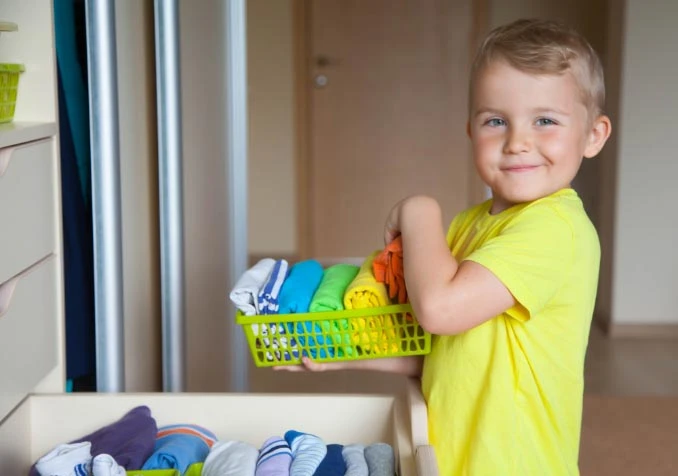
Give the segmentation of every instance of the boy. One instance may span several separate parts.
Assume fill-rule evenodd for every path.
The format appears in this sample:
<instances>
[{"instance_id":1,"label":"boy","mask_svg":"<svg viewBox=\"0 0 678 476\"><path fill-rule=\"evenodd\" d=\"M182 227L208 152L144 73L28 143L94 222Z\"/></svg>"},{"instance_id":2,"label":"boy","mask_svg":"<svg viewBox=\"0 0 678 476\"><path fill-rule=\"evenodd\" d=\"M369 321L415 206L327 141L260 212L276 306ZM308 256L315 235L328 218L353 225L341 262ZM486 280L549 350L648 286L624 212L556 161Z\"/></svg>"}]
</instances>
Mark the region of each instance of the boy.
<instances>
[{"instance_id":1,"label":"boy","mask_svg":"<svg viewBox=\"0 0 678 476\"><path fill-rule=\"evenodd\" d=\"M424 357L381 359L333 364L317 364L306 359L298 370L357 368L396 372L420 377L429 412L430 439L435 448L441 475L578 475L578 453L582 408L584 362L597 285L600 253L598 236L571 184L583 159L597 155L611 133L610 120L602 113L604 90L602 67L596 53L579 34L556 23L538 20L520 20L491 32L480 48L471 70L468 134L472 142L475 165L483 181L491 188L493 198L456 216L444 237L440 208L434 199L423 196L408 197L393 208L386 222L385 242L402 235L405 279L410 302L422 327L433 334L432 352Z\"/></svg>"}]
</instances>

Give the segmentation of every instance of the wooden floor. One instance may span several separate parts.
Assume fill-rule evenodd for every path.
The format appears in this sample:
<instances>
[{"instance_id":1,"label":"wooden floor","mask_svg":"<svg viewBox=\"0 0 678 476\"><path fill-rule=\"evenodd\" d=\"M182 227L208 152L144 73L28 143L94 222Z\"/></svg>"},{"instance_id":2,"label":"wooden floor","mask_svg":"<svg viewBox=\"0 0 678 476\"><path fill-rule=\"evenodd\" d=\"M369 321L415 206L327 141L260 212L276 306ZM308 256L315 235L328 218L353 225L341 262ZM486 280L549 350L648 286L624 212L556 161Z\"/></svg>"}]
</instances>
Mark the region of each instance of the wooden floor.
<instances>
[{"instance_id":1,"label":"wooden floor","mask_svg":"<svg viewBox=\"0 0 678 476\"><path fill-rule=\"evenodd\" d=\"M608 338L596 327L592 329L586 362L585 377L586 393L598 395L615 395L678 396L678 340L674 338Z\"/></svg>"}]
</instances>

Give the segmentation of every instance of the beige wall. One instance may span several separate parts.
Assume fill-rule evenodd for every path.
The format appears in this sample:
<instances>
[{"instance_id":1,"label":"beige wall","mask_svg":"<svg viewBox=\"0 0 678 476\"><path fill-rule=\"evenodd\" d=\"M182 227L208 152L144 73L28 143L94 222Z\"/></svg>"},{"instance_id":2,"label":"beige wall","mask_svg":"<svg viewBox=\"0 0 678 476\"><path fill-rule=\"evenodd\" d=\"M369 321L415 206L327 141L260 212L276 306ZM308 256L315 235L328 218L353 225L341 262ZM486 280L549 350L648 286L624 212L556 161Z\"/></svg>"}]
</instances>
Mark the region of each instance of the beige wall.
<instances>
[{"instance_id":1,"label":"beige wall","mask_svg":"<svg viewBox=\"0 0 678 476\"><path fill-rule=\"evenodd\" d=\"M125 386L127 391L156 391L161 389L160 327L157 195L157 163L155 125L155 83L153 37L153 0L123 0L116 3L119 100L121 191L123 258L123 285L125 341Z\"/></svg>"},{"instance_id":2,"label":"beige wall","mask_svg":"<svg viewBox=\"0 0 678 476\"><path fill-rule=\"evenodd\" d=\"M297 247L296 186L295 153L295 86L293 52L294 41L292 11L292 0L247 0L248 49L249 129L250 134L248 171L249 177L249 249L251 254L287 255L296 253Z\"/></svg>"},{"instance_id":3,"label":"beige wall","mask_svg":"<svg viewBox=\"0 0 678 476\"><path fill-rule=\"evenodd\" d=\"M231 325L226 316L230 315L229 289L228 192L226 181L226 159L227 154L225 104L225 3L221 0L181 0L180 6L183 144L185 272L187 379L187 391L227 391L230 374L229 348Z\"/></svg>"},{"instance_id":4,"label":"beige wall","mask_svg":"<svg viewBox=\"0 0 678 476\"><path fill-rule=\"evenodd\" d=\"M617 183L616 187L614 269L611 315L613 323L678 323L678 225L675 207L675 190L678 173L678 137L673 126L673 120L678 109L678 93L676 89L678 74L678 32L675 27L675 20L678 16L678 3L661 0L626 0L626 14L624 18L623 57L621 64L620 115L622 119L618 127Z\"/></svg>"}]
</instances>

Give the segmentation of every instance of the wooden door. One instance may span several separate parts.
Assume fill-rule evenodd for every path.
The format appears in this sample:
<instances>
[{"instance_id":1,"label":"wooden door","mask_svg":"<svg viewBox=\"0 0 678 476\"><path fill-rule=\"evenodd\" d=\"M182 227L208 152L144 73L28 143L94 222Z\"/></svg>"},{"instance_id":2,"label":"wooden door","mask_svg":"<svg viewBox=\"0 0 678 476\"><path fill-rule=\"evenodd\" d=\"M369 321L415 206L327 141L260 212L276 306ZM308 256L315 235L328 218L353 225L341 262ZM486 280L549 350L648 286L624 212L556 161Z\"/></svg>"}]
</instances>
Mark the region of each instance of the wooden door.
<instances>
[{"instance_id":1,"label":"wooden door","mask_svg":"<svg viewBox=\"0 0 678 476\"><path fill-rule=\"evenodd\" d=\"M465 132L467 105L467 83L474 22L472 0L308 0L307 4L308 66L308 131L309 137L308 204L310 253L315 256L364 256L383 246L383 226L388 212L397 201L411 194L424 193L437 198L443 207L446 227L453 215L468 206L473 186L469 142Z\"/></svg>"}]
</instances>

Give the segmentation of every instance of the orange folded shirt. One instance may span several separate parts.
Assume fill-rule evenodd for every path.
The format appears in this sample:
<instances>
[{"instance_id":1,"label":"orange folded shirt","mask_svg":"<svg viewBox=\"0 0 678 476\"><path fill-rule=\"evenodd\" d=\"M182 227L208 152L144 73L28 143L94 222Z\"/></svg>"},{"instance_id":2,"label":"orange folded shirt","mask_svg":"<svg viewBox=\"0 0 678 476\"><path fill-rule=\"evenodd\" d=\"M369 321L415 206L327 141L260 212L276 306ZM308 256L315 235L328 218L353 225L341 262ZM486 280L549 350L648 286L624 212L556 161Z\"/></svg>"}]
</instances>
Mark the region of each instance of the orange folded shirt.
<instances>
[{"instance_id":1,"label":"orange folded shirt","mask_svg":"<svg viewBox=\"0 0 678 476\"><path fill-rule=\"evenodd\" d=\"M390 300L396 299L398 304L403 304L407 302L407 294L404 277L403 259L402 238L399 236L389 243L373 260L373 270L375 277L378 282L384 283L388 291Z\"/></svg>"}]
</instances>

